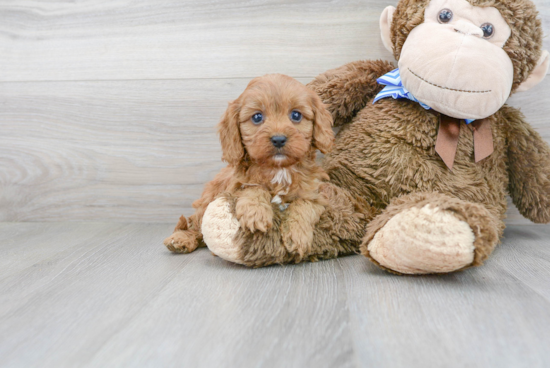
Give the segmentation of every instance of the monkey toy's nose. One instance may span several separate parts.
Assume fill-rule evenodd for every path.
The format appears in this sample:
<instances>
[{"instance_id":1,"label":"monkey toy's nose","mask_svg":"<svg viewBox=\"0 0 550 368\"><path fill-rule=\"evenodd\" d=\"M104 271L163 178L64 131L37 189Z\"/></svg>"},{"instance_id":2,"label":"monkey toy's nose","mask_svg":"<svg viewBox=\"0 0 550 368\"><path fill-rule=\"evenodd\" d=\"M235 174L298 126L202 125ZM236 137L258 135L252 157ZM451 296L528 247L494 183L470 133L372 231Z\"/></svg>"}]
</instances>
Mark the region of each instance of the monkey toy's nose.
<instances>
[{"instance_id":1,"label":"monkey toy's nose","mask_svg":"<svg viewBox=\"0 0 550 368\"><path fill-rule=\"evenodd\" d=\"M466 35L470 35L474 36L483 37L484 34L480 27L475 26L474 24L463 20L459 20L453 25L455 31Z\"/></svg>"},{"instance_id":2,"label":"monkey toy's nose","mask_svg":"<svg viewBox=\"0 0 550 368\"><path fill-rule=\"evenodd\" d=\"M286 136L275 136L271 137L271 139L272 144L277 148L281 148L286 144L286 140L287 140Z\"/></svg>"}]
</instances>

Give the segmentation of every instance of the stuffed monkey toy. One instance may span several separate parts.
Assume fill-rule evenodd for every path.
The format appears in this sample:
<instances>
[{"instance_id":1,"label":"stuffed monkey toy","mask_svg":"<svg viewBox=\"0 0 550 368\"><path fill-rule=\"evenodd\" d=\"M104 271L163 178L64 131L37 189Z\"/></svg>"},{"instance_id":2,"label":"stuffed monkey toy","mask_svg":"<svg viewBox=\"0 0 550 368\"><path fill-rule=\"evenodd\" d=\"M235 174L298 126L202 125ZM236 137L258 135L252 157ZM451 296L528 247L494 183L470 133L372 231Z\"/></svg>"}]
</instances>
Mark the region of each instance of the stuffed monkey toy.
<instances>
[{"instance_id":1,"label":"stuffed monkey toy","mask_svg":"<svg viewBox=\"0 0 550 368\"><path fill-rule=\"evenodd\" d=\"M321 97L331 113L336 126L340 126L333 150L324 159L323 166L331 180L320 188L330 202L315 229L311 253L299 256L286 249L277 220L269 231L251 233L239 227L234 215L234 198L222 196L208 206L202 225L206 243L212 252L230 261L254 267L335 257L358 250L377 265L392 272L403 274L445 273L480 265L490 255L502 236L506 206L506 196L510 195L521 214L534 222L545 223L550 222L550 149L518 110L504 104L512 93L526 91L541 81L549 70L549 53L541 49L543 34L535 6L528 0L401 0L396 7L387 7L381 16L380 25L384 45L396 57L397 65L384 61L357 61L323 73L308 85Z\"/></svg>"}]
</instances>

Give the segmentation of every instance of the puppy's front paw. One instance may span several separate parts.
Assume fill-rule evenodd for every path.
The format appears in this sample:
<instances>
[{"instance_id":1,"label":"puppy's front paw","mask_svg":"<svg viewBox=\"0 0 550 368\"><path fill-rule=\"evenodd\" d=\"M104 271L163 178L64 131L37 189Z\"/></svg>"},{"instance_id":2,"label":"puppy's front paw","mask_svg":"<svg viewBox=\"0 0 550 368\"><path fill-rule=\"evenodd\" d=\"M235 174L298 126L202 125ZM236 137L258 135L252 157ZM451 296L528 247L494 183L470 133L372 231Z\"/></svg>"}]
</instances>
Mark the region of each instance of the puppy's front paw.
<instances>
[{"instance_id":1,"label":"puppy's front paw","mask_svg":"<svg viewBox=\"0 0 550 368\"><path fill-rule=\"evenodd\" d=\"M237 218L242 228L248 229L252 232L258 230L265 233L269 229L272 227L273 219L273 211L270 205L259 203L252 204L248 201L238 201L235 209Z\"/></svg>"},{"instance_id":2,"label":"puppy's front paw","mask_svg":"<svg viewBox=\"0 0 550 368\"><path fill-rule=\"evenodd\" d=\"M289 218L283 226L283 232L282 236L284 245L288 252L293 253L297 253L301 258L311 252L313 240L314 226L304 221L300 222Z\"/></svg>"},{"instance_id":3,"label":"puppy's front paw","mask_svg":"<svg viewBox=\"0 0 550 368\"><path fill-rule=\"evenodd\" d=\"M284 245L288 252L299 255L301 259L312 253L313 246L314 230L316 225L319 221L321 214L325 211L325 206L319 203L309 201L307 200L299 199L290 204L288 210L288 215L286 219L283 223L282 236Z\"/></svg>"},{"instance_id":4,"label":"puppy's front paw","mask_svg":"<svg viewBox=\"0 0 550 368\"><path fill-rule=\"evenodd\" d=\"M171 251L177 253L189 253L194 251L198 247L198 243L197 234L192 231L176 231L170 236L164 240L164 245Z\"/></svg>"}]
</instances>

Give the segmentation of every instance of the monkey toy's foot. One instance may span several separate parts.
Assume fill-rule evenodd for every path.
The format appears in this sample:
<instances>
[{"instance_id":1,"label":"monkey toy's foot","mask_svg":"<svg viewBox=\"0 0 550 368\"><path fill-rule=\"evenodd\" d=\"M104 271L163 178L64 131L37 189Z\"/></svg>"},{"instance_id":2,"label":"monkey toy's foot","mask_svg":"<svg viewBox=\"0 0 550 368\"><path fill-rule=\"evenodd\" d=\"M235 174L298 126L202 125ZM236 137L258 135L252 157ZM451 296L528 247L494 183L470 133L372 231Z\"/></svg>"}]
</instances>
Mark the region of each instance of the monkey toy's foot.
<instances>
[{"instance_id":1,"label":"monkey toy's foot","mask_svg":"<svg viewBox=\"0 0 550 368\"><path fill-rule=\"evenodd\" d=\"M227 261L252 267L261 267L281 263L289 263L292 259L292 255L288 253L282 244L279 228L281 222L280 213L274 213L272 226L268 227L265 232L259 231L252 231L248 228L242 227L237 217L237 199L229 193L224 193L208 205L203 217L201 229L204 242L212 253Z\"/></svg>"},{"instance_id":2,"label":"monkey toy's foot","mask_svg":"<svg viewBox=\"0 0 550 368\"><path fill-rule=\"evenodd\" d=\"M356 253L364 235L366 222L377 212L364 201L355 198L344 190L329 183L324 183L320 189L329 199L327 207L313 208L291 208L281 211L277 204L273 204L272 226L264 232L256 231L241 227L236 215L236 198L229 193L224 193L208 205L202 220L201 230L204 242L213 253L223 259L250 267L261 267L277 264L285 264L334 258L338 256ZM287 225L297 221L303 214L312 226L308 229L302 229L294 235L307 240L304 247L288 247L294 242L288 243L289 235L297 229Z\"/></svg>"},{"instance_id":3,"label":"monkey toy's foot","mask_svg":"<svg viewBox=\"0 0 550 368\"><path fill-rule=\"evenodd\" d=\"M234 239L240 227L240 223L234 215L234 209L233 211L234 201L230 198L221 196L209 204L203 216L201 232L202 232L204 241L212 253L225 260L240 264L244 263L241 255L239 243L235 242Z\"/></svg>"},{"instance_id":4,"label":"monkey toy's foot","mask_svg":"<svg viewBox=\"0 0 550 368\"><path fill-rule=\"evenodd\" d=\"M390 271L403 274L417 274L446 273L481 264L493 250L497 243L504 226L502 222L496 219L484 206L437 193L418 193L395 198L386 209L367 226L367 232L361 246L361 252L379 266Z\"/></svg>"}]
</instances>

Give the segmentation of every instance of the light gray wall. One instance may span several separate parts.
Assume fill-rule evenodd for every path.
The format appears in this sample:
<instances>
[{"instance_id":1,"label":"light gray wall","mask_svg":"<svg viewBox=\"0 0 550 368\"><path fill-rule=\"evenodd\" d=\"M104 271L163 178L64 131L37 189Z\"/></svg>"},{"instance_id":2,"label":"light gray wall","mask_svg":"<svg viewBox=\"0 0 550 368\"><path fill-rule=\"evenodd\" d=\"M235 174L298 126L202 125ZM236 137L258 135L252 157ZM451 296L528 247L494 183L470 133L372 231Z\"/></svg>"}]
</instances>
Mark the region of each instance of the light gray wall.
<instances>
[{"instance_id":1,"label":"light gray wall","mask_svg":"<svg viewBox=\"0 0 550 368\"><path fill-rule=\"evenodd\" d=\"M222 166L220 149L214 128L228 101L238 96L252 77L273 72L288 74L306 83L321 72L358 59L394 59L383 47L379 37L378 18L384 6L395 5L396 1L251 1L207 0L185 1L122 0L69 2L29 0L25 1L0 0L0 221L49 221L76 220L146 222L175 221L180 214L192 214L191 202L199 196L203 186ZM510 104L521 107L528 119L546 139L550 142L550 77L531 91L511 98ZM537 0L546 35L550 34L550 1ZM510 210L510 222L524 222L516 212ZM545 47L550 50L550 38L545 38Z\"/></svg>"}]
</instances>

